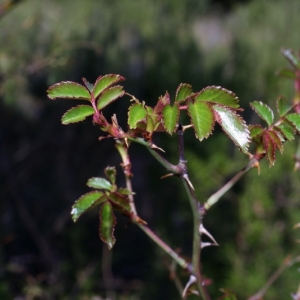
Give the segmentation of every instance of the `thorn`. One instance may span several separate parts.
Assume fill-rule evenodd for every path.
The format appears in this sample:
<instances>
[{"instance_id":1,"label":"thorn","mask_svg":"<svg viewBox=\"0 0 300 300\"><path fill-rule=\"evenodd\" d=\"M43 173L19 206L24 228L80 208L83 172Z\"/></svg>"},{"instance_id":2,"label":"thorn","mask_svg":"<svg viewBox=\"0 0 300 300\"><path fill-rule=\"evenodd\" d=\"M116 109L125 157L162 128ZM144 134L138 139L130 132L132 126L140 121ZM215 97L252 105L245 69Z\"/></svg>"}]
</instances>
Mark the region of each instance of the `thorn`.
<instances>
[{"instance_id":1,"label":"thorn","mask_svg":"<svg viewBox=\"0 0 300 300\"><path fill-rule=\"evenodd\" d=\"M200 235L204 234L210 238L214 243L217 247L218 245L218 244L211 234L205 229L202 223L201 222L199 229L199 231Z\"/></svg>"},{"instance_id":2,"label":"thorn","mask_svg":"<svg viewBox=\"0 0 300 300\"><path fill-rule=\"evenodd\" d=\"M186 181L191 189L194 191L195 191L195 190L192 184L189 179L187 174L184 174L183 177Z\"/></svg>"},{"instance_id":3,"label":"thorn","mask_svg":"<svg viewBox=\"0 0 300 300\"><path fill-rule=\"evenodd\" d=\"M194 126L191 124L189 125L182 126L182 131L186 131L185 130L190 128Z\"/></svg>"},{"instance_id":4,"label":"thorn","mask_svg":"<svg viewBox=\"0 0 300 300\"><path fill-rule=\"evenodd\" d=\"M151 144L150 147L152 149L156 149L161 151L165 153L165 151L161 148L155 145L156 144Z\"/></svg>"},{"instance_id":5,"label":"thorn","mask_svg":"<svg viewBox=\"0 0 300 300\"><path fill-rule=\"evenodd\" d=\"M162 179L175 175L172 173L168 173L170 174L167 174L161 177L161 179Z\"/></svg>"},{"instance_id":6,"label":"thorn","mask_svg":"<svg viewBox=\"0 0 300 300\"><path fill-rule=\"evenodd\" d=\"M128 138L126 138L128 137L124 138L124 142L125 142L127 148L129 148L128 142Z\"/></svg>"},{"instance_id":7,"label":"thorn","mask_svg":"<svg viewBox=\"0 0 300 300\"><path fill-rule=\"evenodd\" d=\"M201 249L206 248L204 247L215 246L220 246L218 244L206 242L201 242Z\"/></svg>"},{"instance_id":8,"label":"thorn","mask_svg":"<svg viewBox=\"0 0 300 300\"><path fill-rule=\"evenodd\" d=\"M188 290L192 284L194 284L197 280L195 276L194 275L190 275L190 276L189 280L184 289L182 294L182 298L186 298L185 297L187 294ZM197 291L193 291L193 293L195 292ZM198 292L197 293L198 295Z\"/></svg>"},{"instance_id":9,"label":"thorn","mask_svg":"<svg viewBox=\"0 0 300 300\"><path fill-rule=\"evenodd\" d=\"M256 167L258 170L258 175L260 175L260 166L259 161L255 161L252 167Z\"/></svg>"}]
</instances>

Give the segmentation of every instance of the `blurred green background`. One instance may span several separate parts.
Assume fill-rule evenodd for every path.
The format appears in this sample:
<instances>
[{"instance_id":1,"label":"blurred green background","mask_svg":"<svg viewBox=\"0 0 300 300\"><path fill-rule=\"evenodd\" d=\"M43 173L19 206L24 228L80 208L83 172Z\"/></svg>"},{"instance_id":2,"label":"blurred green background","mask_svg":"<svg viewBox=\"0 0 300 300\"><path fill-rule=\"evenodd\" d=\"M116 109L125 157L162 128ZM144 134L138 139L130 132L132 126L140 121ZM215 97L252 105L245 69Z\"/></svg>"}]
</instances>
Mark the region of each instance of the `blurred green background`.
<instances>
[{"instance_id":1,"label":"blurred green background","mask_svg":"<svg viewBox=\"0 0 300 300\"><path fill-rule=\"evenodd\" d=\"M179 83L188 82L197 91L208 85L220 85L235 92L245 110L243 116L250 123L258 122L248 105L250 101L259 100L267 103L274 108L277 96L284 95L291 100L293 96L293 82L275 77L275 71L288 65L279 51L283 48L300 49L300 0L218 0L121 0L98 1L92 0L36 0L12 1L2 0L0 4L0 200L0 299L118 299L127 300L180 299L169 273L170 259L137 228L120 215L116 232L117 242L112 252L108 252L99 239L97 211L92 211L73 224L70 217L70 209L74 201L87 191L86 180L93 176L102 176L105 165L116 165L120 176L118 184L123 185L118 154L112 151L113 140L98 141L100 131L88 120L79 124L64 126L60 124L61 115L72 106L71 101L50 101L46 96L46 90L50 85L62 80L80 81L83 76L93 83L100 74L117 73L126 77L125 90L152 105L167 89L173 96ZM299 245L295 241L299 234L292 226L300 221L300 174L293 171L292 155L296 150L296 143L286 146L284 155L278 155L276 165L270 171L267 162L262 163L260 177L254 169L244 178L205 216L204 225L214 235L221 247L204 248L202 262L204 275L212 280L209 290L214 300L220 297L219 287L233 289L240 299L245 299L258 290L281 264L288 254L298 254ZM133 144L131 148L134 175L133 182L139 214L159 236L187 257L191 254L192 219L183 189L176 178L159 179L165 172L143 148ZM193 132L186 133L186 150L190 175L200 200L205 200L246 164L247 159L217 127L214 135L201 143L195 141ZM287 299L291 293L296 292L300 279L297 265L284 272L268 292L265 299ZM176 162L176 139L158 135L155 142L166 150L168 159ZM123 127L129 102L124 98L105 111L108 116L116 113ZM187 274L178 268L178 274L184 284L188 279Z\"/></svg>"}]
</instances>

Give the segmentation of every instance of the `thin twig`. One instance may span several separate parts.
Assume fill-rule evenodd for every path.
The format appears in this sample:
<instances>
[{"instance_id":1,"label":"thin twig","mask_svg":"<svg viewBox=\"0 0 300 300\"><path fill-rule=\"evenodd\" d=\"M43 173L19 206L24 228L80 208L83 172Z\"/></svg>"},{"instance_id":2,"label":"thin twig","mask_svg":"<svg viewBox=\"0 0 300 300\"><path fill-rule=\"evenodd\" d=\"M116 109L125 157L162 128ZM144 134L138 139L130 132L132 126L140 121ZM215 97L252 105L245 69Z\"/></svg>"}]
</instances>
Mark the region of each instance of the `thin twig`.
<instances>
[{"instance_id":1,"label":"thin twig","mask_svg":"<svg viewBox=\"0 0 300 300\"><path fill-rule=\"evenodd\" d=\"M248 298L247 300L259 300L263 297L270 287L277 279L283 272L286 269L298 262L300 262L300 256L297 256L292 259L291 259L288 257L287 257L279 268L280 269L276 270L268 280L264 286L254 295Z\"/></svg>"},{"instance_id":2,"label":"thin twig","mask_svg":"<svg viewBox=\"0 0 300 300\"><path fill-rule=\"evenodd\" d=\"M246 174L253 168L258 166L259 160L260 159L254 156L249 160L249 161L247 165L239 172L215 193L208 198L208 199L204 204L204 208L206 211L210 209L214 204L218 202L221 197L229 190L233 187L235 183L236 183Z\"/></svg>"}]
</instances>

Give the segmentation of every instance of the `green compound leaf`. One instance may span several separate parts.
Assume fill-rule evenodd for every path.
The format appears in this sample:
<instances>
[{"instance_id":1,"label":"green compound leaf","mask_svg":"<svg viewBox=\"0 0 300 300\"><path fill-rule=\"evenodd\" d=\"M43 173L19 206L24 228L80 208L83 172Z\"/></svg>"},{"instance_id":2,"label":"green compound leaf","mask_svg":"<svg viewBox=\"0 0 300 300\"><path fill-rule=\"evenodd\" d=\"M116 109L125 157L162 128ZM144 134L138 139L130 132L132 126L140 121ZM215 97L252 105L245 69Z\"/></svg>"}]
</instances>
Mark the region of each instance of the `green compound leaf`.
<instances>
[{"instance_id":1,"label":"green compound leaf","mask_svg":"<svg viewBox=\"0 0 300 300\"><path fill-rule=\"evenodd\" d=\"M63 115L61 120L62 122L62 124L66 125L72 123L76 123L85 120L87 116L93 115L95 111L94 111L93 107L92 107L88 105L81 105L74 107L69 110Z\"/></svg>"},{"instance_id":2,"label":"green compound leaf","mask_svg":"<svg viewBox=\"0 0 300 300\"><path fill-rule=\"evenodd\" d=\"M294 127L287 122L283 122L283 123L275 127L275 129L276 129L282 134L285 139L289 141L293 141L295 139L294 134L295 136Z\"/></svg>"},{"instance_id":3,"label":"green compound leaf","mask_svg":"<svg viewBox=\"0 0 300 300\"><path fill-rule=\"evenodd\" d=\"M97 98L104 90L108 88L112 85L120 81L126 80L125 79L125 78L119 75L115 74L109 74L107 75L98 77L94 85L93 92L94 97Z\"/></svg>"},{"instance_id":4,"label":"green compound leaf","mask_svg":"<svg viewBox=\"0 0 300 300\"><path fill-rule=\"evenodd\" d=\"M129 107L128 116L128 124L131 129L135 129L137 125L137 123L146 118L147 111L142 103L135 103Z\"/></svg>"},{"instance_id":5,"label":"green compound leaf","mask_svg":"<svg viewBox=\"0 0 300 300\"><path fill-rule=\"evenodd\" d=\"M113 247L115 243L114 230L116 223L116 219L113 213L113 210L111 204L107 200L101 207L99 215L100 221L99 233L102 241L107 244L109 251Z\"/></svg>"},{"instance_id":6,"label":"green compound leaf","mask_svg":"<svg viewBox=\"0 0 300 300\"><path fill-rule=\"evenodd\" d=\"M282 69L276 72L277 77L278 76L287 78L292 79L296 79L297 77L294 71L293 71L289 69Z\"/></svg>"},{"instance_id":7,"label":"green compound leaf","mask_svg":"<svg viewBox=\"0 0 300 300\"><path fill-rule=\"evenodd\" d=\"M122 86L114 86L104 91L99 98L97 102L97 107L100 111L102 109L120 97L122 97L125 93Z\"/></svg>"},{"instance_id":8,"label":"green compound leaf","mask_svg":"<svg viewBox=\"0 0 300 300\"><path fill-rule=\"evenodd\" d=\"M272 125L274 119L274 115L273 112L269 106L259 101L255 101L251 103L250 104L250 105L261 118L270 126Z\"/></svg>"},{"instance_id":9,"label":"green compound leaf","mask_svg":"<svg viewBox=\"0 0 300 300\"><path fill-rule=\"evenodd\" d=\"M178 87L176 91L175 102L182 102L186 100L187 98L193 94L192 87L191 85L185 83L181 83Z\"/></svg>"},{"instance_id":10,"label":"green compound leaf","mask_svg":"<svg viewBox=\"0 0 300 300\"><path fill-rule=\"evenodd\" d=\"M271 135L267 132L263 135L263 144L266 152L267 158L269 162L269 167L270 167L274 166L275 162L275 157L276 145Z\"/></svg>"},{"instance_id":11,"label":"green compound leaf","mask_svg":"<svg viewBox=\"0 0 300 300\"><path fill-rule=\"evenodd\" d=\"M121 209L122 211L128 213L126 214L130 214L131 212L131 210L130 203L127 195L121 194L117 192L112 192L111 194L110 192L109 198L110 202L114 205Z\"/></svg>"},{"instance_id":12,"label":"green compound leaf","mask_svg":"<svg viewBox=\"0 0 300 300\"><path fill-rule=\"evenodd\" d=\"M174 131L179 118L180 111L178 105L171 106L170 104L169 104L165 106L162 112L163 118L163 125L166 130L169 134L172 134Z\"/></svg>"},{"instance_id":13,"label":"green compound leaf","mask_svg":"<svg viewBox=\"0 0 300 300\"><path fill-rule=\"evenodd\" d=\"M83 195L76 201L72 207L71 214L73 220L75 223L82 214L98 205L107 200L106 195L104 194L100 191L94 191Z\"/></svg>"},{"instance_id":14,"label":"green compound leaf","mask_svg":"<svg viewBox=\"0 0 300 300\"><path fill-rule=\"evenodd\" d=\"M93 177L88 180L87 185L88 186L92 188L98 189L102 189L111 191L112 189L112 185L109 181L104 178L97 177Z\"/></svg>"},{"instance_id":15,"label":"green compound leaf","mask_svg":"<svg viewBox=\"0 0 300 300\"><path fill-rule=\"evenodd\" d=\"M292 107L289 104L285 97L279 97L277 100L277 109L280 116L281 117L285 115L290 111Z\"/></svg>"},{"instance_id":16,"label":"green compound leaf","mask_svg":"<svg viewBox=\"0 0 300 300\"><path fill-rule=\"evenodd\" d=\"M65 81L53 85L47 90L48 96L50 99L63 98L71 99L86 100L90 101L91 96L87 88L77 83L69 81Z\"/></svg>"},{"instance_id":17,"label":"green compound leaf","mask_svg":"<svg viewBox=\"0 0 300 300\"><path fill-rule=\"evenodd\" d=\"M106 176L112 184L113 186L115 183L116 173L117 175L115 167L109 167L109 166L105 168L105 174Z\"/></svg>"},{"instance_id":18,"label":"green compound leaf","mask_svg":"<svg viewBox=\"0 0 300 300\"><path fill-rule=\"evenodd\" d=\"M286 115L285 118L294 126L297 131L300 131L300 114L296 113L291 113L293 114Z\"/></svg>"},{"instance_id":19,"label":"green compound leaf","mask_svg":"<svg viewBox=\"0 0 300 300\"><path fill-rule=\"evenodd\" d=\"M211 134L214 127L215 121L215 119L213 111L211 107L207 103L199 101L194 103L191 101L189 101L187 110L191 120L191 122L194 128L195 132L197 138L201 141L205 138L206 138Z\"/></svg>"},{"instance_id":20,"label":"green compound leaf","mask_svg":"<svg viewBox=\"0 0 300 300\"><path fill-rule=\"evenodd\" d=\"M218 104L219 104L233 108L238 108L239 106L238 101L238 97L232 92L226 89L219 86L209 86L202 90L197 94L195 98L195 102L202 101L208 102L212 102Z\"/></svg>"},{"instance_id":21,"label":"green compound leaf","mask_svg":"<svg viewBox=\"0 0 300 300\"><path fill-rule=\"evenodd\" d=\"M265 129L260 125L249 125L250 137L253 139L259 136L263 133Z\"/></svg>"},{"instance_id":22,"label":"green compound leaf","mask_svg":"<svg viewBox=\"0 0 300 300\"><path fill-rule=\"evenodd\" d=\"M249 130L244 120L233 110L227 107L216 105L214 105L213 108L215 115L216 121L220 124L222 128L229 137L241 150L243 152L247 154L248 152L248 148L250 140L250 135Z\"/></svg>"}]
</instances>

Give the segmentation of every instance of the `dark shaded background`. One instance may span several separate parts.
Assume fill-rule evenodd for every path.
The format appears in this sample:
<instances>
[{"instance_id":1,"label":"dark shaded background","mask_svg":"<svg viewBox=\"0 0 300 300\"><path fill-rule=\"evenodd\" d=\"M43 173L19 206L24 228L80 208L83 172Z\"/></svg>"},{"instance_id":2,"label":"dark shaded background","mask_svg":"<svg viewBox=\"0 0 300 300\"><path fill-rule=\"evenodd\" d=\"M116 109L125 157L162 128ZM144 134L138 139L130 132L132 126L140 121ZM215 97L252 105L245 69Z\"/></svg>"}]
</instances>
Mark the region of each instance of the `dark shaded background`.
<instances>
[{"instance_id":1,"label":"dark shaded background","mask_svg":"<svg viewBox=\"0 0 300 300\"><path fill-rule=\"evenodd\" d=\"M170 260L141 231L120 214L116 231L117 242L112 252L108 252L99 239L97 210L87 213L74 225L70 219L70 209L75 200L88 190L85 183L91 176L102 176L105 165L115 165L121 176L119 156L113 152L113 140L98 141L100 131L88 121L63 127L60 122L61 115L73 105L72 101L50 101L46 96L46 90L52 84L62 80L80 81L83 76L93 83L100 74L117 73L126 77L125 90L152 105L167 90L173 95L180 82L191 83L196 91L208 85L220 85L233 91L238 95L245 110L244 117L249 122L257 122L249 107L249 101L260 100L275 108L275 99L282 94L291 99L293 92L292 83L275 77L275 71L287 65L280 53L282 47L299 49L300 2L296 0L208 1L191 0L135 1L26 0L11 2L12 6L5 6L10 1L0 1L0 200L0 299L179 299L178 293L169 275ZM269 171L267 163L263 163L260 177L254 170L238 183L205 218L205 225L221 245L217 248L208 248L203 250L203 268L205 276L213 280L210 289L214 300L220 296L219 287L231 288L242 299L256 292L289 254L298 252L297 233L292 230L293 225L299 222L299 173L293 172L292 156L296 148L295 143L287 145L284 155L279 157L276 166ZM139 214L159 236L188 257L191 253L191 215L183 191L176 178L159 180L165 172L140 145L131 145L134 177L133 182ZM217 127L213 136L201 143L195 141L192 131L186 135L186 147L190 174L200 200L205 200L234 174L243 167L247 160ZM268 293L265 299L286 299L289 294L296 291L300 278L295 266L284 273ZM166 150L166 156L172 161L176 160L176 138L158 136L154 138L157 144ZM116 112L124 127L128 98L117 102L104 112L109 116ZM187 280L186 273L178 269L178 273L184 284ZM119 184L124 184L120 175Z\"/></svg>"}]
</instances>

